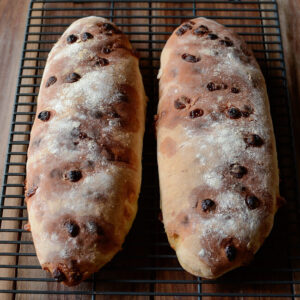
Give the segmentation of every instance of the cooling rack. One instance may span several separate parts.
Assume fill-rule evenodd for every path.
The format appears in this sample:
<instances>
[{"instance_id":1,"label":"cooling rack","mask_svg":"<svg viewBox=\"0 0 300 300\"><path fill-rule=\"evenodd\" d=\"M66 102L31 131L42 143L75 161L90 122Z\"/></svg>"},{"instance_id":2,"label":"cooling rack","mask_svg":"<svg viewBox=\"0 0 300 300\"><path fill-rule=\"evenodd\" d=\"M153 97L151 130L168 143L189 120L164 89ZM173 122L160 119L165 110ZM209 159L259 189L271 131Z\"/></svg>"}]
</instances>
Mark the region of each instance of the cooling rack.
<instances>
[{"instance_id":1,"label":"cooling rack","mask_svg":"<svg viewBox=\"0 0 300 300\"><path fill-rule=\"evenodd\" d=\"M29 6L27 24L10 133L0 207L0 299L186 299L248 299L252 298L269 299L273 297L281 299L295 299L300 296L300 235L298 197L295 178L296 174L293 147L293 136L291 125L285 70L277 7L276 1L249 1L243 0L219 1L159 1L96 1L32 0ZM156 78L159 66L160 53L170 33L183 21L198 16L204 16L218 21L233 29L245 38L252 48L266 78L277 144L281 181L280 186L282 195L287 199L287 204L277 215L273 231L250 265L234 271L216 280L207 280L193 276L182 270L173 251L168 245L162 224L159 220L159 196L156 157L156 147L153 126L153 116L156 111L158 91ZM139 211L131 231L127 238L122 251L105 267L91 278L77 287L69 288L57 283L41 269L37 260L30 233L22 229L27 220L27 215L23 192L24 186L26 157L30 131L35 112L37 96L42 75L48 52L61 34L75 19L91 15L95 15L108 18L113 21L126 33L141 56L140 64L146 90L149 100L147 116L147 128L144 141L142 190L139 200Z\"/></svg>"}]
</instances>

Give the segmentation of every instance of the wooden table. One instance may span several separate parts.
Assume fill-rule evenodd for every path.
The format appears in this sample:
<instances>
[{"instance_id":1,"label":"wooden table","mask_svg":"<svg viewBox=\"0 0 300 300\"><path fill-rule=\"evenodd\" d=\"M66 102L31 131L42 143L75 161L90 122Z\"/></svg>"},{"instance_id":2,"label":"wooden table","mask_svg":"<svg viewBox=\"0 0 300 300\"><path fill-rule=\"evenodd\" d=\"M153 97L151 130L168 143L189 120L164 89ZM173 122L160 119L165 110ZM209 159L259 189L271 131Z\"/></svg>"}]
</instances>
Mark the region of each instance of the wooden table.
<instances>
[{"instance_id":1,"label":"wooden table","mask_svg":"<svg viewBox=\"0 0 300 300\"><path fill-rule=\"evenodd\" d=\"M7 147L7 142L9 133L13 104L15 94L23 42L28 7L30 0L0 0L0 82L0 123L1 129L0 136L1 140L0 149L0 177L1 183ZM300 0L278 0L283 42L288 81L288 87L291 98L294 121L293 125L296 138L295 143L297 151L297 160L298 170L300 170L300 120L299 116L300 112L300 103L299 99L300 93L300 60L298 56L300 53Z\"/></svg>"}]
</instances>

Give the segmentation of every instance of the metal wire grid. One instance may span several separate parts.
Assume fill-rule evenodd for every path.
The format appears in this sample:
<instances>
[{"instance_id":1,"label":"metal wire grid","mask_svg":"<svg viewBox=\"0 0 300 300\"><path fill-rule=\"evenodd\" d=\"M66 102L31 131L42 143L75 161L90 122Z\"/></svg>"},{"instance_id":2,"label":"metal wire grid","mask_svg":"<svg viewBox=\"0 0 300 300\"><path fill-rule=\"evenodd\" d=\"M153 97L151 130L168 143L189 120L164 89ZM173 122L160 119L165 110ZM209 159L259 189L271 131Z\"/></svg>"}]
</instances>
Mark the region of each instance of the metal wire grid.
<instances>
[{"instance_id":1,"label":"metal wire grid","mask_svg":"<svg viewBox=\"0 0 300 300\"><path fill-rule=\"evenodd\" d=\"M183 1L178 0L172 1L94 1L32 0L29 9L21 64L15 101L2 191L0 213L0 291L1 295L23 298L22 294L28 294L31 300L35 293L41 296L70 297L81 295L81 299L95 299L103 295L113 297L127 296L128 299L160 299L179 297L194 299L208 299L212 297L274 297L294 299L300 297L299 286L300 259L298 195L296 188L292 132L290 124L289 103L286 85L286 78L276 1ZM215 19L239 32L251 45L264 73L267 82L276 137L281 177L281 193L289 202L277 217L273 232L250 266L232 272L217 280L206 280L194 277L183 271L168 244L159 217L159 197L154 134L152 123L157 103L157 82L156 77L159 66L159 56L166 39L176 26L185 20L197 16L205 16ZM47 55L53 44L69 24L78 18L89 15L97 15L109 18L122 28L141 55L141 68L149 101L147 116L147 128L144 142L143 165L143 183L139 203L140 207L137 218L124 246L124 250L115 257L113 261L89 280L74 288L68 288L56 283L40 269L35 253L30 234L22 228L27 219L23 193L25 175L26 154L32 121L35 114L36 99Z\"/></svg>"}]
</instances>

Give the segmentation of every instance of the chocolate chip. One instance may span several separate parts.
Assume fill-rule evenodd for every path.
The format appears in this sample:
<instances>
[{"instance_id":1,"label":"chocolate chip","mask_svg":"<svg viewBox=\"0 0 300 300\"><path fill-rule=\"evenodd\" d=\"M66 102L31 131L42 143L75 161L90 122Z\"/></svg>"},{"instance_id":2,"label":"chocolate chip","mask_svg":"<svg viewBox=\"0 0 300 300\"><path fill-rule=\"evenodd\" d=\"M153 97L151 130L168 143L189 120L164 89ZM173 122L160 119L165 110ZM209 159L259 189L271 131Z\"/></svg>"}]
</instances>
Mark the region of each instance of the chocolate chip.
<instances>
[{"instance_id":1,"label":"chocolate chip","mask_svg":"<svg viewBox=\"0 0 300 300\"><path fill-rule=\"evenodd\" d=\"M70 235L72 237L76 237L79 233L80 229L78 225L76 224L77 223L71 220L67 220L64 224L65 227L67 231Z\"/></svg>"},{"instance_id":2,"label":"chocolate chip","mask_svg":"<svg viewBox=\"0 0 300 300\"><path fill-rule=\"evenodd\" d=\"M60 269L56 268L53 272L52 274L54 279L58 282L61 282L65 280L66 278L66 277L62 271Z\"/></svg>"},{"instance_id":3,"label":"chocolate chip","mask_svg":"<svg viewBox=\"0 0 300 300\"><path fill-rule=\"evenodd\" d=\"M246 198L246 203L249 209L257 209L255 208L259 207L260 203L259 199L256 196L252 195L248 195Z\"/></svg>"},{"instance_id":4,"label":"chocolate chip","mask_svg":"<svg viewBox=\"0 0 300 300\"><path fill-rule=\"evenodd\" d=\"M50 76L52 77L49 77L47 81L45 86L48 87L54 84L57 80L58 79L54 76Z\"/></svg>"},{"instance_id":5,"label":"chocolate chip","mask_svg":"<svg viewBox=\"0 0 300 300\"><path fill-rule=\"evenodd\" d=\"M87 32L86 32L82 34L81 39L83 41L87 41L88 39L92 39L93 37L93 35L91 33Z\"/></svg>"},{"instance_id":6,"label":"chocolate chip","mask_svg":"<svg viewBox=\"0 0 300 300\"><path fill-rule=\"evenodd\" d=\"M251 107L247 105L244 105L242 112L243 117L249 117L249 116L253 111Z\"/></svg>"},{"instance_id":7,"label":"chocolate chip","mask_svg":"<svg viewBox=\"0 0 300 300\"><path fill-rule=\"evenodd\" d=\"M186 105L183 103L178 99L177 98L174 102L174 106L175 108L180 110L186 108Z\"/></svg>"},{"instance_id":8,"label":"chocolate chip","mask_svg":"<svg viewBox=\"0 0 300 300\"><path fill-rule=\"evenodd\" d=\"M246 173L247 175L247 168L236 163L237 164L231 164L230 167L230 173L233 177L241 179L239 178L242 178Z\"/></svg>"},{"instance_id":9,"label":"chocolate chip","mask_svg":"<svg viewBox=\"0 0 300 300\"><path fill-rule=\"evenodd\" d=\"M191 113L189 114L190 118L195 119L193 118L197 118L203 115L203 113L204 113L202 109L195 109L189 112Z\"/></svg>"},{"instance_id":10,"label":"chocolate chip","mask_svg":"<svg viewBox=\"0 0 300 300\"><path fill-rule=\"evenodd\" d=\"M229 47L233 46L233 42L227 37L225 37L225 38L219 41L219 43L222 45L226 45L224 46Z\"/></svg>"},{"instance_id":11,"label":"chocolate chip","mask_svg":"<svg viewBox=\"0 0 300 300\"><path fill-rule=\"evenodd\" d=\"M218 36L215 34L210 33L209 35L208 33L208 38L212 40L218 39Z\"/></svg>"},{"instance_id":12,"label":"chocolate chip","mask_svg":"<svg viewBox=\"0 0 300 300\"><path fill-rule=\"evenodd\" d=\"M83 139L87 138L87 134L83 132L80 132L79 135L79 139Z\"/></svg>"},{"instance_id":13,"label":"chocolate chip","mask_svg":"<svg viewBox=\"0 0 300 300\"><path fill-rule=\"evenodd\" d=\"M114 31L115 29L113 25L109 23L105 23L104 22L103 27L106 31Z\"/></svg>"},{"instance_id":14,"label":"chocolate chip","mask_svg":"<svg viewBox=\"0 0 300 300\"><path fill-rule=\"evenodd\" d=\"M232 245L228 245L227 247L226 245L225 252L227 257L229 261L233 261L234 260L236 256L236 252L237 252L235 247Z\"/></svg>"},{"instance_id":15,"label":"chocolate chip","mask_svg":"<svg viewBox=\"0 0 300 300\"><path fill-rule=\"evenodd\" d=\"M77 38L74 34L72 34L67 37L67 42L68 44L72 44L72 43L76 42Z\"/></svg>"},{"instance_id":16,"label":"chocolate chip","mask_svg":"<svg viewBox=\"0 0 300 300\"><path fill-rule=\"evenodd\" d=\"M182 224L187 225L189 222L189 218L186 214L186 217L185 215L181 222Z\"/></svg>"},{"instance_id":17,"label":"chocolate chip","mask_svg":"<svg viewBox=\"0 0 300 300\"><path fill-rule=\"evenodd\" d=\"M183 55L181 56L183 60L184 60L191 63L195 63L201 60L200 59L200 58L190 54L184 53L185 54L181 54Z\"/></svg>"},{"instance_id":18,"label":"chocolate chip","mask_svg":"<svg viewBox=\"0 0 300 300\"><path fill-rule=\"evenodd\" d=\"M79 74L75 73L70 73L67 77L65 82L68 83L73 83L79 80L81 77Z\"/></svg>"},{"instance_id":19,"label":"chocolate chip","mask_svg":"<svg viewBox=\"0 0 300 300\"><path fill-rule=\"evenodd\" d=\"M215 208L215 204L213 200L209 199L206 199L202 200L201 206L203 211L205 212L213 210Z\"/></svg>"},{"instance_id":20,"label":"chocolate chip","mask_svg":"<svg viewBox=\"0 0 300 300\"><path fill-rule=\"evenodd\" d=\"M232 93L239 93L240 92L238 88L232 87L231 90Z\"/></svg>"},{"instance_id":21,"label":"chocolate chip","mask_svg":"<svg viewBox=\"0 0 300 300\"><path fill-rule=\"evenodd\" d=\"M41 111L38 115L38 119L42 120L43 121L48 121L50 117L50 111Z\"/></svg>"},{"instance_id":22,"label":"chocolate chip","mask_svg":"<svg viewBox=\"0 0 300 300\"><path fill-rule=\"evenodd\" d=\"M176 31L176 35L180 36L182 35L189 30L193 28L192 27L190 24L186 23L184 24Z\"/></svg>"},{"instance_id":23,"label":"chocolate chip","mask_svg":"<svg viewBox=\"0 0 300 300\"><path fill-rule=\"evenodd\" d=\"M102 51L104 54L108 54L112 52L113 51L109 48L108 47L104 47L103 49L102 47Z\"/></svg>"},{"instance_id":24,"label":"chocolate chip","mask_svg":"<svg viewBox=\"0 0 300 300\"><path fill-rule=\"evenodd\" d=\"M35 187L31 187L31 188L27 190L26 195L27 198L29 198L34 195L37 189L37 186L33 186Z\"/></svg>"},{"instance_id":25,"label":"chocolate chip","mask_svg":"<svg viewBox=\"0 0 300 300\"><path fill-rule=\"evenodd\" d=\"M192 32L196 35L203 35L207 33L208 33L209 30L208 27L204 26L205 25L201 25Z\"/></svg>"},{"instance_id":26,"label":"chocolate chip","mask_svg":"<svg viewBox=\"0 0 300 300\"><path fill-rule=\"evenodd\" d=\"M68 180L72 182L76 182L78 181L82 178L82 174L81 171L77 170L70 170L72 171L68 171L65 175L64 177L67 181Z\"/></svg>"},{"instance_id":27,"label":"chocolate chip","mask_svg":"<svg viewBox=\"0 0 300 300\"><path fill-rule=\"evenodd\" d=\"M215 91L217 89L215 83L211 82L210 81L207 85L207 89L210 91Z\"/></svg>"},{"instance_id":28,"label":"chocolate chip","mask_svg":"<svg viewBox=\"0 0 300 300\"><path fill-rule=\"evenodd\" d=\"M241 111L238 108L234 107L230 107L227 111L227 113L228 117L232 119L236 119L240 118L242 114L241 115Z\"/></svg>"},{"instance_id":29,"label":"chocolate chip","mask_svg":"<svg viewBox=\"0 0 300 300\"><path fill-rule=\"evenodd\" d=\"M104 114L100 111L90 111L90 113L89 113L92 117L96 119L100 119L103 115Z\"/></svg>"},{"instance_id":30,"label":"chocolate chip","mask_svg":"<svg viewBox=\"0 0 300 300\"><path fill-rule=\"evenodd\" d=\"M248 146L258 147L262 146L264 142L263 142L262 138L258 135L254 134L253 134L246 136L244 139L244 140Z\"/></svg>"},{"instance_id":31,"label":"chocolate chip","mask_svg":"<svg viewBox=\"0 0 300 300\"><path fill-rule=\"evenodd\" d=\"M101 67L105 66L109 64L109 61L105 58L97 57L95 61L96 61L95 64L95 66L101 66Z\"/></svg>"}]
</instances>

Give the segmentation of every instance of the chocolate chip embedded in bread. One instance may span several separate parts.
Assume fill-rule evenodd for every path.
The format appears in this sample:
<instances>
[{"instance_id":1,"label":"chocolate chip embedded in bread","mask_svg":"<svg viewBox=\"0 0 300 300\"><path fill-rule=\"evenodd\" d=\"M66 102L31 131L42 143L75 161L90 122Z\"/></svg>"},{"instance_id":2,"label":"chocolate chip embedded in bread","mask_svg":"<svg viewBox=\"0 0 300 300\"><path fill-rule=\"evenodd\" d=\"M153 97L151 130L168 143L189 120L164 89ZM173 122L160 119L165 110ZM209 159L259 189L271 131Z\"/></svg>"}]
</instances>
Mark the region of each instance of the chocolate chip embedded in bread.
<instances>
[{"instance_id":1,"label":"chocolate chip embedded in bread","mask_svg":"<svg viewBox=\"0 0 300 300\"><path fill-rule=\"evenodd\" d=\"M242 110L241 112L244 118L245 117L249 117L250 114L253 113L253 109L248 105L244 105Z\"/></svg>"},{"instance_id":2,"label":"chocolate chip embedded in bread","mask_svg":"<svg viewBox=\"0 0 300 300\"><path fill-rule=\"evenodd\" d=\"M73 83L79 80L81 77L79 74L75 73L70 73L66 78L65 82L68 83Z\"/></svg>"},{"instance_id":3,"label":"chocolate chip embedded in bread","mask_svg":"<svg viewBox=\"0 0 300 300\"><path fill-rule=\"evenodd\" d=\"M52 274L53 278L58 282L61 282L65 280L66 278L66 277L62 271L58 268L54 269L54 270Z\"/></svg>"},{"instance_id":4,"label":"chocolate chip embedded in bread","mask_svg":"<svg viewBox=\"0 0 300 300\"><path fill-rule=\"evenodd\" d=\"M231 164L230 167L230 173L233 177L241 179L239 178L242 178L246 173L247 175L247 168L244 167L237 163L233 164Z\"/></svg>"},{"instance_id":5,"label":"chocolate chip embedded in bread","mask_svg":"<svg viewBox=\"0 0 300 300\"><path fill-rule=\"evenodd\" d=\"M50 76L47 81L45 86L48 87L54 84L57 80L56 76Z\"/></svg>"},{"instance_id":6,"label":"chocolate chip embedded in bread","mask_svg":"<svg viewBox=\"0 0 300 300\"><path fill-rule=\"evenodd\" d=\"M79 234L80 230L80 229L76 222L71 220L67 220L64 224L65 227L67 231L71 237L75 237Z\"/></svg>"},{"instance_id":7,"label":"chocolate chip embedded in bread","mask_svg":"<svg viewBox=\"0 0 300 300\"><path fill-rule=\"evenodd\" d=\"M110 54L112 51L112 49L108 47L103 47L102 49L102 53L106 54Z\"/></svg>"},{"instance_id":8,"label":"chocolate chip embedded in bread","mask_svg":"<svg viewBox=\"0 0 300 300\"><path fill-rule=\"evenodd\" d=\"M186 105L183 103L178 99L177 98L174 102L174 107L179 110L186 108Z\"/></svg>"},{"instance_id":9,"label":"chocolate chip embedded in bread","mask_svg":"<svg viewBox=\"0 0 300 300\"><path fill-rule=\"evenodd\" d=\"M190 118L195 119L193 118L197 118L203 115L204 111L203 113L203 110L198 108L199 109L195 109L191 111L190 112L189 114Z\"/></svg>"},{"instance_id":10,"label":"chocolate chip embedded in bread","mask_svg":"<svg viewBox=\"0 0 300 300\"><path fill-rule=\"evenodd\" d=\"M246 203L248 207L248 208L252 210L257 208L258 206L259 208L260 203L259 199L256 196L252 195L248 195L246 198Z\"/></svg>"},{"instance_id":11,"label":"chocolate chip embedded in bread","mask_svg":"<svg viewBox=\"0 0 300 300\"><path fill-rule=\"evenodd\" d=\"M32 197L35 193L38 187L36 186L31 187L26 193L26 196L27 198Z\"/></svg>"},{"instance_id":12,"label":"chocolate chip embedded in bread","mask_svg":"<svg viewBox=\"0 0 300 300\"><path fill-rule=\"evenodd\" d=\"M222 89L227 89L228 86L226 86L228 85L223 83L219 84L215 84L214 82L209 82L207 85L207 89L210 91L214 91Z\"/></svg>"},{"instance_id":13,"label":"chocolate chip embedded in bread","mask_svg":"<svg viewBox=\"0 0 300 300\"><path fill-rule=\"evenodd\" d=\"M239 93L239 89L235 87L232 87L231 90L232 93Z\"/></svg>"},{"instance_id":14,"label":"chocolate chip embedded in bread","mask_svg":"<svg viewBox=\"0 0 300 300\"><path fill-rule=\"evenodd\" d=\"M222 45L226 45L224 46L229 47L233 46L233 42L227 37L223 38L225 39L219 40L219 43Z\"/></svg>"},{"instance_id":15,"label":"chocolate chip embedded in bread","mask_svg":"<svg viewBox=\"0 0 300 300\"><path fill-rule=\"evenodd\" d=\"M207 26L201 25L193 31L193 34L198 35L203 35L209 32L209 30Z\"/></svg>"},{"instance_id":16,"label":"chocolate chip embedded in bread","mask_svg":"<svg viewBox=\"0 0 300 300\"><path fill-rule=\"evenodd\" d=\"M95 64L93 65L98 66L105 66L109 64L109 61L105 58L100 57L96 57L95 62Z\"/></svg>"},{"instance_id":17,"label":"chocolate chip embedded in bread","mask_svg":"<svg viewBox=\"0 0 300 300\"><path fill-rule=\"evenodd\" d=\"M196 57L196 56L189 54L185 53L181 55L182 59L190 63L198 63L196 62L200 61L200 57Z\"/></svg>"},{"instance_id":18,"label":"chocolate chip embedded in bread","mask_svg":"<svg viewBox=\"0 0 300 300\"><path fill-rule=\"evenodd\" d=\"M247 136L244 138L245 143L249 146L255 147L259 147L263 145L264 143L263 139L258 135L256 134L252 134Z\"/></svg>"},{"instance_id":19,"label":"chocolate chip embedded in bread","mask_svg":"<svg viewBox=\"0 0 300 300\"><path fill-rule=\"evenodd\" d=\"M186 23L184 24L176 31L176 35L180 36L182 35L189 30L193 28L192 27L190 24Z\"/></svg>"},{"instance_id":20,"label":"chocolate chip embedded in bread","mask_svg":"<svg viewBox=\"0 0 300 300\"><path fill-rule=\"evenodd\" d=\"M92 39L93 37L93 35L92 34L88 32L84 32L81 36L81 40L83 41L87 41L88 39Z\"/></svg>"},{"instance_id":21,"label":"chocolate chip embedded in bread","mask_svg":"<svg viewBox=\"0 0 300 300\"><path fill-rule=\"evenodd\" d=\"M227 245L225 249L225 253L227 257L227 258L230 262L234 260L236 256L237 252L236 248L232 245L228 245L228 247Z\"/></svg>"},{"instance_id":22,"label":"chocolate chip embedded in bread","mask_svg":"<svg viewBox=\"0 0 300 300\"><path fill-rule=\"evenodd\" d=\"M208 38L212 40L214 40L218 39L218 36L216 34L210 33L209 35L208 33Z\"/></svg>"},{"instance_id":23,"label":"chocolate chip embedded in bread","mask_svg":"<svg viewBox=\"0 0 300 300\"><path fill-rule=\"evenodd\" d=\"M204 199L203 201L202 199L201 206L202 210L205 212L213 210L215 207L215 202L213 200L209 199Z\"/></svg>"},{"instance_id":24,"label":"chocolate chip embedded in bread","mask_svg":"<svg viewBox=\"0 0 300 300\"><path fill-rule=\"evenodd\" d=\"M77 37L73 34L72 34L68 36L67 39L67 43L70 44L71 44L77 41Z\"/></svg>"},{"instance_id":25,"label":"chocolate chip embedded in bread","mask_svg":"<svg viewBox=\"0 0 300 300\"><path fill-rule=\"evenodd\" d=\"M242 116L241 112L238 108L234 107L230 107L227 111L227 116L232 119L237 119L241 117Z\"/></svg>"},{"instance_id":26,"label":"chocolate chip embedded in bread","mask_svg":"<svg viewBox=\"0 0 300 300\"><path fill-rule=\"evenodd\" d=\"M49 120L50 118L50 111L41 111L38 115L38 119L40 119L40 120L45 122Z\"/></svg>"},{"instance_id":27,"label":"chocolate chip embedded in bread","mask_svg":"<svg viewBox=\"0 0 300 300\"><path fill-rule=\"evenodd\" d=\"M82 177L82 175L81 171L77 170L70 170L72 171L68 171L64 176L64 179L68 180L72 182L76 182L80 180Z\"/></svg>"}]
</instances>

